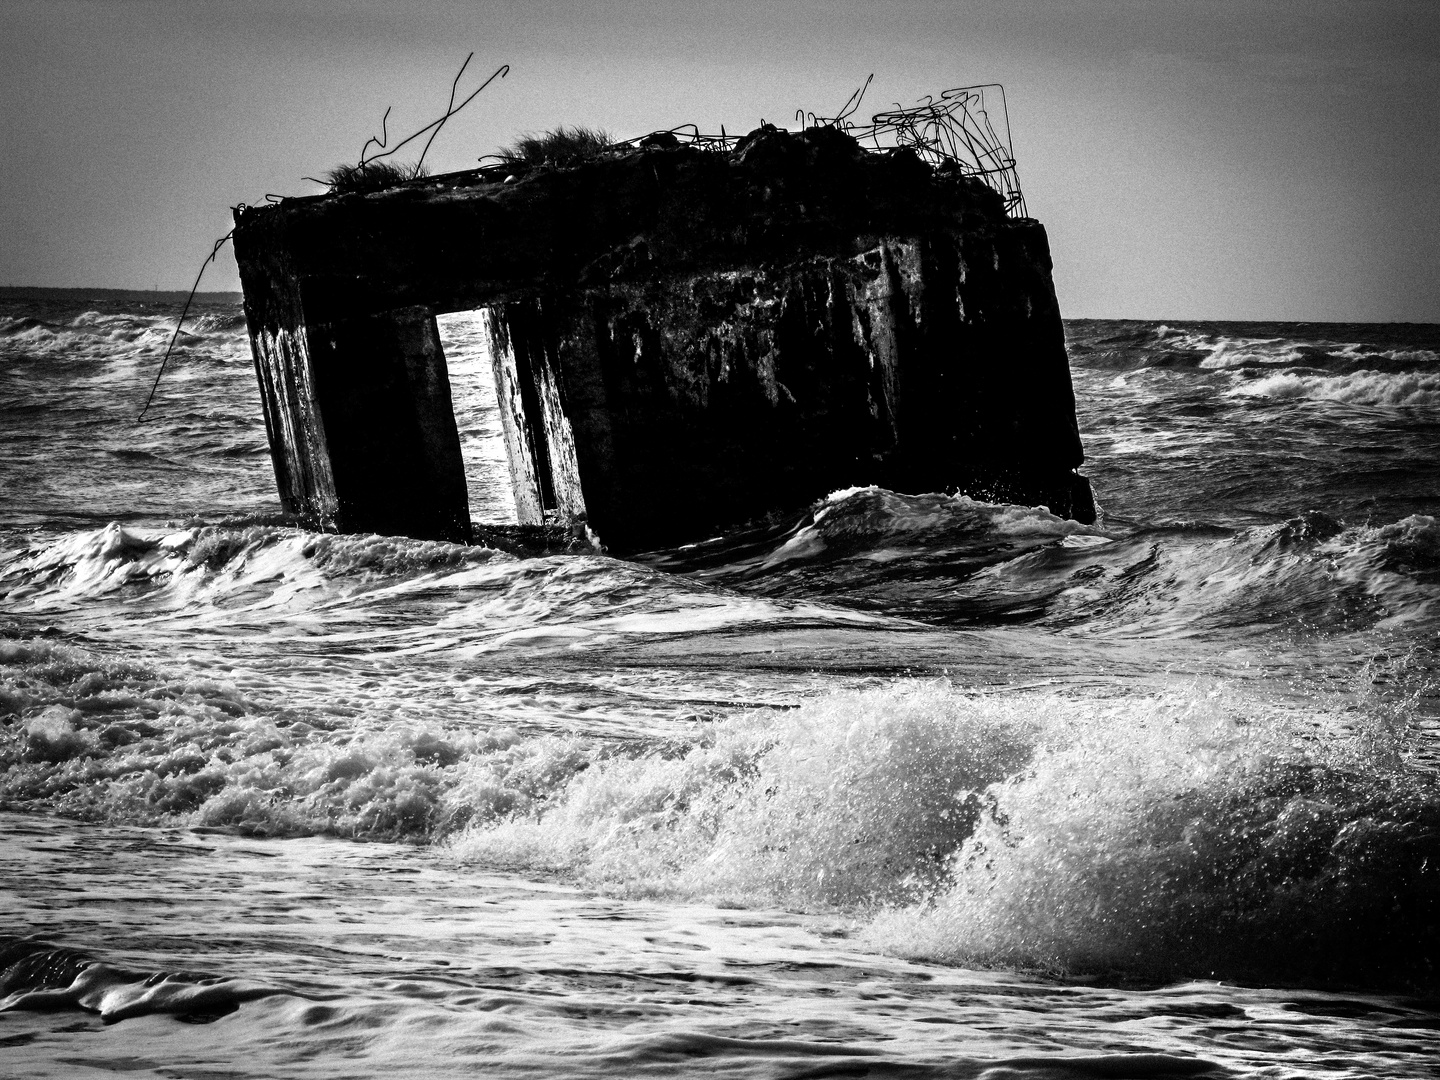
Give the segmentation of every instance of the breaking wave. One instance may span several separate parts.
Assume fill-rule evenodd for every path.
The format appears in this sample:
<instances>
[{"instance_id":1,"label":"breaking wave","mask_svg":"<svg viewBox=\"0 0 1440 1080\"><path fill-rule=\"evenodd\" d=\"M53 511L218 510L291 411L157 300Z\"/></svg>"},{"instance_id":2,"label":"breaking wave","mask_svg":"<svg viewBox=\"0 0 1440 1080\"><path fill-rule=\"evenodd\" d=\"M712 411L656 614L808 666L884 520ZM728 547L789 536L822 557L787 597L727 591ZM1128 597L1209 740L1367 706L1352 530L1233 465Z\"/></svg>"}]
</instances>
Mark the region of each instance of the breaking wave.
<instances>
[{"instance_id":1,"label":"breaking wave","mask_svg":"<svg viewBox=\"0 0 1440 1080\"><path fill-rule=\"evenodd\" d=\"M873 486L836 491L819 501L792 527L758 537L744 535L642 556L648 564L662 569L692 572L702 579L751 582L788 580L830 592L842 592L859 584L856 574L885 577L890 569L943 562L948 573L960 572L1073 536L1080 543L1105 541L1104 531L1056 516L1046 508L989 503L965 496L936 493L908 495Z\"/></svg>"},{"instance_id":2,"label":"breaking wave","mask_svg":"<svg viewBox=\"0 0 1440 1080\"><path fill-rule=\"evenodd\" d=\"M549 745L543 738L511 753L522 738L512 730L475 731L396 724L390 716L356 717L352 708L288 709L260 699L233 681L201 678L107 658L63 642L34 639L0 643L0 807L47 808L87 821L225 826L260 835L328 834L357 837L421 839L443 834L454 820L471 814L451 797L460 783L459 762L472 769L503 758L545 758Z\"/></svg>"},{"instance_id":3,"label":"breaking wave","mask_svg":"<svg viewBox=\"0 0 1440 1080\"><path fill-rule=\"evenodd\" d=\"M1146 699L961 692L940 681L824 696L783 717L733 719L684 748L594 758L559 768L571 778L546 798L495 802L451 843L460 859L527 872L564 872L598 888L729 903L838 908L855 913L867 944L914 958L1081 973L1114 972L1155 978L1220 975L1394 984L1433 978L1436 865L1440 867L1440 784L1405 764L1402 722L1361 736L1334 725L1334 716L1284 715L1214 687Z\"/></svg>"},{"instance_id":4,"label":"breaking wave","mask_svg":"<svg viewBox=\"0 0 1440 1080\"><path fill-rule=\"evenodd\" d=\"M112 362L149 358L164 353L175 330L176 316L105 312L91 310L59 322L30 317L0 316L0 358L54 358L68 363L101 361ZM177 350L200 361L249 362L250 356L243 315L229 310L196 312L187 318L176 341Z\"/></svg>"},{"instance_id":5,"label":"breaking wave","mask_svg":"<svg viewBox=\"0 0 1440 1080\"><path fill-rule=\"evenodd\" d=\"M1355 632L1372 627L1427 624L1440 614L1440 524L1430 515L1413 515L1390 525L1348 527L1324 513L1312 512L1278 525L1231 531L1183 527L1150 530L1106 545L1075 548L1056 546L986 570L966 585L978 602L1027 604L1041 611L1043 624L1076 632L1155 637L1249 634L1265 637L1279 628L1307 635Z\"/></svg>"},{"instance_id":6,"label":"breaking wave","mask_svg":"<svg viewBox=\"0 0 1440 1080\"><path fill-rule=\"evenodd\" d=\"M1301 361L1306 354L1289 338L1257 338L1235 337L1222 334L1206 334L1180 330L1162 325L1155 330L1156 337L1168 348L1201 354L1197 366L1203 369L1221 369L1246 366L1291 364Z\"/></svg>"},{"instance_id":7,"label":"breaking wave","mask_svg":"<svg viewBox=\"0 0 1440 1080\"><path fill-rule=\"evenodd\" d=\"M1241 384L1231 392L1236 395L1286 400L1332 401L1355 405L1383 406L1430 407L1440 405L1440 373L1413 372L1389 373L1371 370L1361 370L1343 375L1322 375L1293 372L1282 372Z\"/></svg>"},{"instance_id":8,"label":"breaking wave","mask_svg":"<svg viewBox=\"0 0 1440 1080\"><path fill-rule=\"evenodd\" d=\"M1440 585L1434 548L1440 528L1430 515L1412 515L1386 526L1348 526L1330 515L1314 511L1279 524L1236 529L1178 524L1127 532L1081 525L1038 508L990 504L941 494L903 495L874 487L836 492L818 504L806 521L768 542L749 544L726 560L683 551L653 564L680 569L709 558L694 576L773 596L822 595L836 604L899 611L928 621L975 624L1032 622L1059 629L1143 636L1187 636L1237 630L1264 635L1278 625L1323 632L1426 619L1440 612Z\"/></svg>"},{"instance_id":9,"label":"breaking wave","mask_svg":"<svg viewBox=\"0 0 1440 1080\"><path fill-rule=\"evenodd\" d=\"M1392 340L1365 340L1374 336L1378 328L1361 324L1331 325L1201 323L1182 326L1118 321L1080 321L1068 324L1069 346L1073 359L1086 366L1125 370L1177 368L1220 373L1281 367L1305 367L1345 372L1363 368L1393 371L1433 368L1440 364L1440 357L1428 328L1405 328L1416 340L1413 345L1398 345ZM1276 328L1294 332L1275 336Z\"/></svg>"},{"instance_id":10,"label":"breaking wave","mask_svg":"<svg viewBox=\"0 0 1440 1080\"><path fill-rule=\"evenodd\" d=\"M0 598L15 614L69 613L108 622L108 604L122 604L127 618L141 617L188 630L204 627L286 632L275 620L325 618L306 634L367 634L405 610L420 620L374 644L391 650L442 631L453 647L471 648L550 633L593 639L596 635L685 633L776 620L848 625L907 618L945 624L991 625L1026 622L1067 632L1157 638L1241 632L1264 636L1280 626L1312 636L1440 620L1440 523L1424 514L1386 525L1350 527L1320 512L1279 524L1237 530L1178 525L1117 534L1058 518L1042 509L995 505L942 495L905 496L870 487L837 493L820 502L805 522L778 536L731 551L658 553L644 566L591 554L522 558L498 549L373 535L326 535L275 525L204 526L168 531L107 525L0 555Z\"/></svg>"},{"instance_id":11,"label":"breaking wave","mask_svg":"<svg viewBox=\"0 0 1440 1080\"><path fill-rule=\"evenodd\" d=\"M910 679L811 696L794 710L723 710L713 723L668 724L664 735L525 730L451 712L411 718L341 697L294 703L237 673L167 665L15 627L0 627L0 807L56 811L84 820L217 827L264 835L311 834L444 842L458 860L529 873L554 873L625 893L844 911L871 946L922 959L1148 977L1205 976L1400 985L1431 979L1440 829L1440 787L1413 754L1411 704L1391 696L1280 704L1207 683L1154 693L966 691L941 680ZM712 622L842 619L842 612L753 596L597 556L525 559L486 549L372 536L322 536L268 525L145 531L111 526L5 556L0 577L10 611L127 611L135 633L146 633L136 611L225 635L266 632L280 614L283 634L352 635L375 657L443 631L462 644L547 633L695 634ZM867 490L838 493L776 548L770 575L821 566L843 549L842 576L908 531L932 537L961 520L942 545L1045 541L977 574L977 593L1014 596L1026 575L1050 589L1051 624L1086 609L1095 629L1201 623L1204 607L1249 626L1270 606L1330 603L1348 587L1390 619L1423 617L1440 587L1440 528L1429 516L1353 529L1320 515L1246 532L1183 530L1118 540L1035 511ZM407 628L393 626L400 602L437 605ZM1418 694L1424 663L1397 682Z\"/></svg>"},{"instance_id":12,"label":"breaking wave","mask_svg":"<svg viewBox=\"0 0 1440 1080\"><path fill-rule=\"evenodd\" d=\"M865 931L870 944L898 954L954 962L1035 967L1072 973L1112 971L1164 979L1178 975L1391 985L1433 981L1435 974L1436 865L1440 865L1440 787L1433 773L1406 767L1403 737L1382 725L1362 735L1325 729L1326 718L1256 714L1210 693L1074 718L1064 737L1046 739L1024 771L989 789L995 808L949 858L950 879L921 903L887 908Z\"/></svg>"},{"instance_id":13,"label":"breaking wave","mask_svg":"<svg viewBox=\"0 0 1440 1080\"><path fill-rule=\"evenodd\" d=\"M14 554L0 564L0 584L7 588L4 598L12 604L25 599L39 605L67 598L94 598L139 584L170 587L177 602L195 602L192 585L252 578L261 583L310 575L304 584L314 584L320 577L337 578L369 573L379 577L396 577L511 557L492 549L369 534L342 535L309 533L299 529L264 525L194 527L171 532L149 529L128 529L113 522L102 529L72 533L48 545Z\"/></svg>"},{"instance_id":14,"label":"breaking wave","mask_svg":"<svg viewBox=\"0 0 1440 1080\"><path fill-rule=\"evenodd\" d=\"M126 616L146 615L167 629L290 634L285 620L304 620L307 637L344 641L362 639L382 653L443 642L445 647L479 651L517 641L604 639L615 635L686 634L727 626L798 621L839 625L872 624L872 616L790 600L753 597L596 554L522 559L497 549L374 535L328 535L275 526L199 527L171 532L125 528L113 523L103 529L69 535L50 544L0 557L0 597L14 613L30 615L63 611L78 619L89 615L103 625L113 621L97 601L126 604ZM403 611L406 625L394 625Z\"/></svg>"}]
</instances>

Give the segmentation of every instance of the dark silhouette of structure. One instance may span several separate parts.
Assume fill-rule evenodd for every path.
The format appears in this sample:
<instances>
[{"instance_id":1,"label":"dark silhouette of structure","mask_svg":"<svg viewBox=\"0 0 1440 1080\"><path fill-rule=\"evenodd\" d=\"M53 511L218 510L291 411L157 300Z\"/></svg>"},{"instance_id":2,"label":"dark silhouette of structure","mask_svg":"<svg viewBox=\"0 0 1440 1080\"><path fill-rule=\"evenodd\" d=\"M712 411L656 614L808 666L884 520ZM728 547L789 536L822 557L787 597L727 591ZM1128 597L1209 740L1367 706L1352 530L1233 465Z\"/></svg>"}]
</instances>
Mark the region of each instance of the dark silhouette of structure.
<instances>
[{"instance_id":1,"label":"dark silhouette of structure","mask_svg":"<svg viewBox=\"0 0 1440 1080\"><path fill-rule=\"evenodd\" d=\"M1074 471L1083 459L1046 235L1039 222L1007 214L1007 199L974 177L926 161L911 147L868 152L836 125L790 133L767 125L715 150L662 133L569 167L492 168L412 180L383 190L292 199L236 211L234 241L277 481L285 508L313 526L469 541L471 532L463 467L435 314L484 308L520 522L585 524L620 553L696 540L853 485L876 484L902 491L958 490L978 498L1038 504L1087 522L1095 516L1088 483Z\"/></svg>"}]
</instances>

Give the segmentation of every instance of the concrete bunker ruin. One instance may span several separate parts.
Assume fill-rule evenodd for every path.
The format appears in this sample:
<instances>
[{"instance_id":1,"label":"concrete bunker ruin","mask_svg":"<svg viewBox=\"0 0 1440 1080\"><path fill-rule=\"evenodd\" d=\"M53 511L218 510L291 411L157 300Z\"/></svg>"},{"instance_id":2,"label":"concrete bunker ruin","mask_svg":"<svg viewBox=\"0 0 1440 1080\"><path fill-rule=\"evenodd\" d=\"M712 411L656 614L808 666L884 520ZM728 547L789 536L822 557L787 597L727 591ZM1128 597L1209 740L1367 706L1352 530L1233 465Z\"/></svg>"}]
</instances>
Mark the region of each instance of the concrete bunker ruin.
<instances>
[{"instance_id":1,"label":"concrete bunker ruin","mask_svg":"<svg viewBox=\"0 0 1440 1080\"><path fill-rule=\"evenodd\" d=\"M473 532L438 314L479 309L491 353L518 518L522 524L587 525L613 552L624 553L694 541L803 506L835 489L873 484L904 492L945 491L1041 506L1085 522L1095 518L1088 482L1075 472L1083 458L1046 234L1038 221L1008 215L1005 199L976 178L929 164L908 148L869 152L835 126L789 132L766 125L723 150L656 136L570 168L539 168L518 176L491 168L418 179L370 193L331 194L236 209L234 241L277 484L285 510L311 527L470 542Z\"/></svg>"}]
</instances>

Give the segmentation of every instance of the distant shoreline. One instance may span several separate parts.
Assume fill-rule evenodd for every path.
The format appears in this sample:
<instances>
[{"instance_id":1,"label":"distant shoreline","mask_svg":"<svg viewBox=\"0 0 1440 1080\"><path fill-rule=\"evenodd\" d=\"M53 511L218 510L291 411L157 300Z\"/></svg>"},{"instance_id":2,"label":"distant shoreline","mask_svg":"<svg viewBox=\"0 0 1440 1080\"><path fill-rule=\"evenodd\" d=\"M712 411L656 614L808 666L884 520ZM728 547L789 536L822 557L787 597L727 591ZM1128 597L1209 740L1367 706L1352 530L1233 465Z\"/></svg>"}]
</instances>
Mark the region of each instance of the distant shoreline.
<instances>
[{"instance_id":1,"label":"distant shoreline","mask_svg":"<svg viewBox=\"0 0 1440 1080\"><path fill-rule=\"evenodd\" d=\"M188 291L151 290L77 287L61 288L0 285L0 299L73 299L92 298L97 300L128 301L176 302L183 303L189 295ZM230 303L240 303L243 299L242 292L195 292L195 300L199 302Z\"/></svg>"}]
</instances>

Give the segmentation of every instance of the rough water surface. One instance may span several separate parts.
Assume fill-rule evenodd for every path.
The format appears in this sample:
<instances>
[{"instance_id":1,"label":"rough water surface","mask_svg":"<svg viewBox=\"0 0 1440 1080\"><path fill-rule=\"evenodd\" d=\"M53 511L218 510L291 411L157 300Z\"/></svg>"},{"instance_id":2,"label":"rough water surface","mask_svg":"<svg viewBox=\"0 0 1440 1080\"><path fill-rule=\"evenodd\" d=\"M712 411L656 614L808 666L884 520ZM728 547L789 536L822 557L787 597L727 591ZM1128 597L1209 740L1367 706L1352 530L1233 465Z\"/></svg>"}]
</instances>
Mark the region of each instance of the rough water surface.
<instances>
[{"instance_id":1,"label":"rough water surface","mask_svg":"<svg viewBox=\"0 0 1440 1080\"><path fill-rule=\"evenodd\" d=\"M133 424L179 307L169 301L0 294L0 855L8 919L0 929L0 1064L19 1075L389 1076L393 1075L1428 1076L1440 1047L1440 791L1435 683L1440 608L1440 327L1071 321L1067 326L1082 430L1103 518L1095 527L940 493L833 492L787 526L619 562L600 551L536 557L399 538L308 534L280 517L238 303L202 303L146 422ZM442 319L476 521L514 521L488 367L470 316Z\"/></svg>"}]
</instances>

